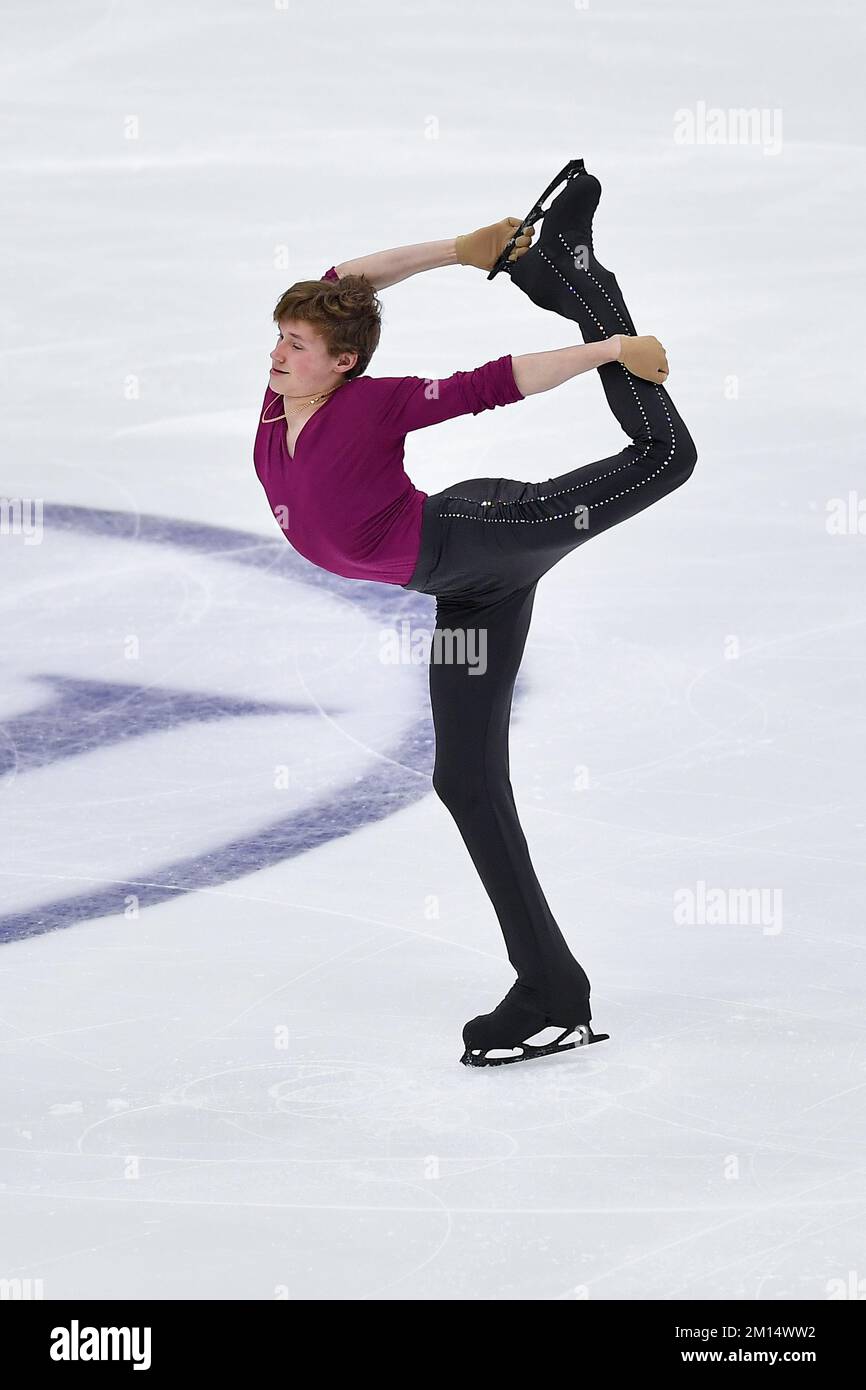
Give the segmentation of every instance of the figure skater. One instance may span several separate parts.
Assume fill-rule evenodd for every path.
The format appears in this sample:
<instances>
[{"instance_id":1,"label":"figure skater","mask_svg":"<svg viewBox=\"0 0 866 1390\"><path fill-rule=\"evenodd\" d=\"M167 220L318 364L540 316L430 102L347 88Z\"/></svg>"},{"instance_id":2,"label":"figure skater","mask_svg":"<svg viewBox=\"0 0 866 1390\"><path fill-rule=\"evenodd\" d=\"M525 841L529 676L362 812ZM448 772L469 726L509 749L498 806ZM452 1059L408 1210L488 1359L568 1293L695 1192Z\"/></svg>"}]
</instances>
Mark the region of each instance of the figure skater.
<instances>
[{"instance_id":1,"label":"figure skater","mask_svg":"<svg viewBox=\"0 0 866 1390\"><path fill-rule=\"evenodd\" d=\"M524 1060L605 1039L591 1029L590 983L553 916L533 868L510 783L508 736L513 691L527 638L537 583L557 562L591 538L658 502L691 477L697 457L693 441L663 385L669 370L664 348L654 336L638 336L616 279L595 257L592 223L602 188L580 159L569 163L523 221L512 217L456 238L386 250L331 267L321 280L299 281L283 293L272 315L280 330L253 450L256 472L287 541L313 564L344 577L380 581L431 595L437 601L428 677L436 744L432 786L455 821L497 916L517 979L499 1006L464 1025L462 1062L476 1066ZM364 375L381 336L378 291L423 271L459 264L507 275L535 304L577 322L584 344L498 359L439 380ZM537 483L488 476L462 480L430 496L414 487L403 468L405 434L458 416L510 405L596 370L611 410L630 442L616 454ZM484 654L484 661L453 659L456 650ZM564 186L545 211L540 204L565 177Z\"/></svg>"}]
</instances>

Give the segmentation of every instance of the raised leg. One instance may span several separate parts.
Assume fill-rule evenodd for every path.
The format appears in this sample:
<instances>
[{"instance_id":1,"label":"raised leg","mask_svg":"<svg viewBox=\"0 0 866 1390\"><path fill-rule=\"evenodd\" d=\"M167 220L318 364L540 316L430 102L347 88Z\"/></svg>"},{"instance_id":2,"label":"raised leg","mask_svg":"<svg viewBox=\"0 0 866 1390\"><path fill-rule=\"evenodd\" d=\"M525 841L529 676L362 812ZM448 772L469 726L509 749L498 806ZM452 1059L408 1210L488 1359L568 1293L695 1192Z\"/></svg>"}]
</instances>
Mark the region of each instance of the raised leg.
<instances>
[{"instance_id":1,"label":"raised leg","mask_svg":"<svg viewBox=\"0 0 866 1390\"><path fill-rule=\"evenodd\" d=\"M597 370L610 407L631 442L617 453L536 483L506 479L478 479L444 489L441 516L460 524L478 524L491 529L485 549L499 559L499 568L520 584L536 580L575 547L652 505L684 483L695 469L696 447L666 389L631 374L623 364L614 361ZM539 242L509 269L512 280L538 305L576 322L586 343L606 339L619 332L634 334L635 328L615 275L598 261L593 246L593 217L600 195L600 183L590 174L577 176L556 199L545 219Z\"/></svg>"}]
</instances>

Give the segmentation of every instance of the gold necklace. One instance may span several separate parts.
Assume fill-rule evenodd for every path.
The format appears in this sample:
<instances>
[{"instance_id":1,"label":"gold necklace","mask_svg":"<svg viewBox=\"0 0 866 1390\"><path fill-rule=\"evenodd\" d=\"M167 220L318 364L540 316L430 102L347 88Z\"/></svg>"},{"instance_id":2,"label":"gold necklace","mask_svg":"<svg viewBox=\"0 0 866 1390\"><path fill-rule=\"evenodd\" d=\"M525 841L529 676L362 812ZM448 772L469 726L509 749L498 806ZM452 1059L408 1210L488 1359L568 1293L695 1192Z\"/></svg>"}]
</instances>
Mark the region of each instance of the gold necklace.
<instances>
[{"instance_id":1,"label":"gold necklace","mask_svg":"<svg viewBox=\"0 0 866 1390\"><path fill-rule=\"evenodd\" d=\"M292 412L293 417L297 416L303 408L324 399L335 391L339 387L335 387L327 391L311 398L307 401L297 410ZM288 416L284 413L275 417L266 418L267 406L261 418L261 423L274 423L284 419L288 422ZM284 406L287 398L283 397Z\"/></svg>"}]
</instances>

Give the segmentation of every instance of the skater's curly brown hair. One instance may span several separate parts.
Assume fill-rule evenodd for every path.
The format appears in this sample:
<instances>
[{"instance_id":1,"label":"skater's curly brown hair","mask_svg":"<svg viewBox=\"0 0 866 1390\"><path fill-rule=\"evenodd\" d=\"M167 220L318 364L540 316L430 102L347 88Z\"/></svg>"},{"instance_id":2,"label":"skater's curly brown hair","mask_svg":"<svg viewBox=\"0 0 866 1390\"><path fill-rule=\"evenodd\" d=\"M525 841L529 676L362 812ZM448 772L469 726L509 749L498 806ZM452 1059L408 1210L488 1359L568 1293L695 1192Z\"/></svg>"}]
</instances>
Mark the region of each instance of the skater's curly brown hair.
<instances>
[{"instance_id":1,"label":"skater's curly brown hair","mask_svg":"<svg viewBox=\"0 0 866 1390\"><path fill-rule=\"evenodd\" d=\"M363 275L347 275L337 280L308 280L297 282L284 292L274 309L273 318L277 325L283 319L297 319L306 321L324 337L330 355L335 356L344 351L358 352L358 361L344 376L348 379L363 375L379 342L381 327L381 304L372 283Z\"/></svg>"}]
</instances>

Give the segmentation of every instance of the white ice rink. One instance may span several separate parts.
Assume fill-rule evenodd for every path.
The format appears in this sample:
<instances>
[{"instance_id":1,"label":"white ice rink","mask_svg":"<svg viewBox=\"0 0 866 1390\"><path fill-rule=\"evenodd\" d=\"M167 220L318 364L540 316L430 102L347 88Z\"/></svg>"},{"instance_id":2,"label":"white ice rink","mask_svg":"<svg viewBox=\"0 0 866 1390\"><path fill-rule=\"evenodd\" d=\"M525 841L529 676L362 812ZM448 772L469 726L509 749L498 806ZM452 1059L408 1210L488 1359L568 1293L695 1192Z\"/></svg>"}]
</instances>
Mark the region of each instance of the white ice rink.
<instances>
[{"instance_id":1,"label":"white ice rink","mask_svg":"<svg viewBox=\"0 0 866 1390\"><path fill-rule=\"evenodd\" d=\"M37 1281L44 1298L823 1300L866 1289L866 1020L863 1007L866 473L864 463L862 19L856 4L572 3L303 4L240 0L19 4L6 7L2 80L4 125L2 671L0 704L0 1280ZM462 1023L496 1004L513 980L496 919L450 816L429 787L432 750L424 665L382 661L386 633L431 629L432 598L317 571L283 541L252 467L252 446L281 290L347 258L520 215L573 155L602 179L596 250L617 276L639 331L660 335L671 361L670 393L695 438L700 460L686 487L565 559L541 584L516 697L511 745L514 790L542 886L592 984L593 1025L611 1041L549 1061L477 1071L459 1066ZM384 290L385 332L369 373L431 377L579 340L576 326L536 308L504 277L453 267ZM592 374L521 404L413 434L406 445L409 474L427 493L480 474L539 480L616 451L624 441ZM763 111L760 137L705 140L710 109Z\"/></svg>"}]
</instances>

